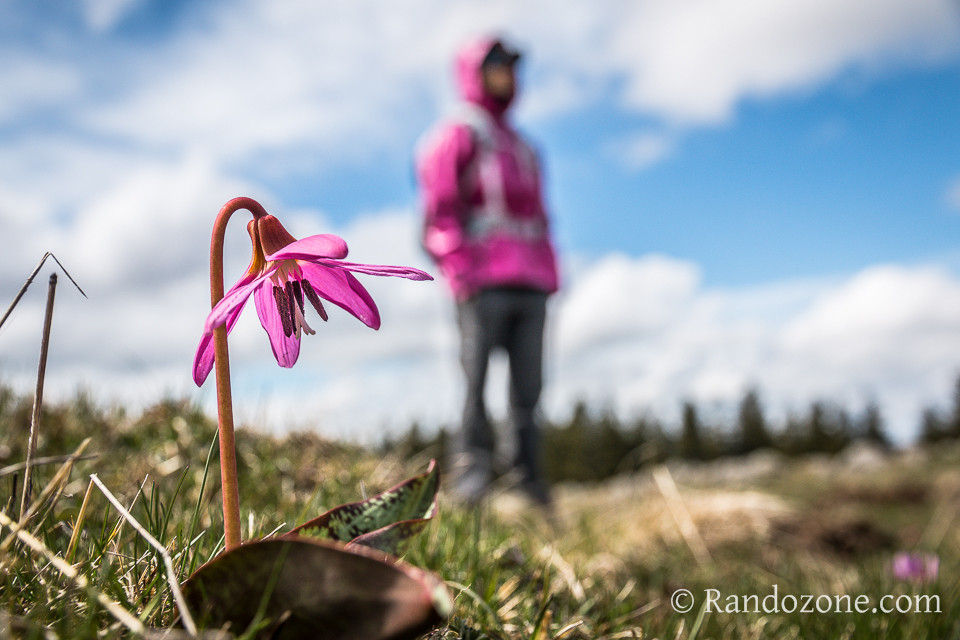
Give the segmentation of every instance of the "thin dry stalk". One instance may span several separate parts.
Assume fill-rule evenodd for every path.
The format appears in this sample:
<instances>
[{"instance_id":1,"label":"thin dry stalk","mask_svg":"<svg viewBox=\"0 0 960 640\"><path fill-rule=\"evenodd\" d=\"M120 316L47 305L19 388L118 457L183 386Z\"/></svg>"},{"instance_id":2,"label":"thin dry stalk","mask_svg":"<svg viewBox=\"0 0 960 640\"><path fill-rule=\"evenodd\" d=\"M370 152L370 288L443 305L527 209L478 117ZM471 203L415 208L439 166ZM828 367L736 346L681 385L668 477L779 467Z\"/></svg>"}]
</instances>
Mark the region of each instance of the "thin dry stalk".
<instances>
[{"instance_id":1,"label":"thin dry stalk","mask_svg":"<svg viewBox=\"0 0 960 640\"><path fill-rule=\"evenodd\" d=\"M55 493L63 482L67 479L76 461L91 442L91 438L87 437L68 458L63 464L35 501L32 503L25 516L20 519L24 522L32 517L49 496ZM16 538L11 532L0 544L0 553L5 552Z\"/></svg>"},{"instance_id":2,"label":"thin dry stalk","mask_svg":"<svg viewBox=\"0 0 960 640\"><path fill-rule=\"evenodd\" d=\"M32 460L35 456L42 403L45 374L57 281L57 273L52 273L49 278L49 282L41 344L41 348L31 421L24 474L23 489L19 513L21 522L25 521L26 513L32 490Z\"/></svg>"},{"instance_id":3,"label":"thin dry stalk","mask_svg":"<svg viewBox=\"0 0 960 640\"><path fill-rule=\"evenodd\" d=\"M126 520L121 516L118 520L116 525L111 532L107 539L107 543L113 543L119 554L119 535ZM145 477L127 510L132 512L133 509L138 499L143 493L143 489L149 479L149 473Z\"/></svg>"},{"instance_id":4,"label":"thin dry stalk","mask_svg":"<svg viewBox=\"0 0 960 640\"><path fill-rule=\"evenodd\" d=\"M86 514L90 498L92 494L93 484L92 479L88 484L77 518L75 522L71 536L65 556L68 562L72 560L73 553L79 540L79 536Z\"/></svg>"},{"instance_id":5,"label":"thin dry stalk","mask_svg":"<svg viewBox=\"0 0 960 640\"><path fill-rule=\"evenodd\" d=\"M577 602L582 602L585 598L585 591L582 585L577 578L572 566L565 560L553 546L547 545L540 551L540 557L547 561L556 569L566 584L569 591Z\"/></svg>"},{"instance_id":6,"label":"thin dry stalk","mask_svg":"<svg viewBox=\"0 0 960 640\"><path fill-rule=\"evenodd\" d=\"M27 290L32 282L43 266L47 259L52 257L59 267L85 299L87 297L85 293L68 271L57 258L53 253L48 251L42 257L33 271L28 277L9 306L0 319L0 328L4 324Z\"/></svg>"},{"instance_id":7,"label":"thin dry stalk","mask_svg":"<svg viewBox=\"0 0 960 640\"><path fill-rule=\"evenodd\" d=\"M11 478L10 489L10 493L7 502L3 508L4 511L8 511L14 513L14 509L16 500L16 496L18 492L18 476L15 472Z\"/></svg>"},{"instance_id":8,"label":"thin dry stalk","mask_svg":"<svg viewBox=\"0 0 960 640\"><path fill-rule=\"evenodd\" d=\"M139 619L116 602L89 584L87 579L61 557L56 555L40 541L7 516L6 512L0 511L0 525L10 528L13 535L22 541L27 547L44 556L55 569L70 580L79 588L88 592L112 615L131 632L138 635L143 635L146 629Z\"/></svg>"},{"instance_id":9,"label":"thin dry stalk","mask_svg":"<svg viewBox=\"0 0 960 640\"><path fill-rule=\"evenodd\" d=\"M196 626L184 599L175 574L171 557L165 547L158 542L123 506L95 474L90 474L91 481L98 487L108 500L143 538L160 554L163 560L169 585L186 630L191 636L196 637L197 633Z\"/></svg>"},{"instance_id":10,"label":"thin dry stalk","mask_svg":"<svg viewBox=\"0 0 960 640\"><path fill-rule=\"evenodd\" d=\"M629 639L636 640L643 638L642 631L643 630L633 629L626 630L609 635L600 636L597 640L625 640ZM681 621L680 628L675 640L679 640L682 634L683 628L683 621Z\"/></svg>"},{"instance_id":11,"label":"thin dry stalk","mask_svg":"<svg viewBox=\"0 0 960 640\"><path fill-rule=\"evenodd\" d=\"M681 497L672 476L667 468L661 465L654 469L652 474L658 488L663 496L683 538L692 552L699 565L708 565L713 562L707 547Z\"/></svg>"},{"instance_id":12,"label":"thin dry stalk","mask_svg":"<svg viewBox=\"0 0 960 640\"><path fill-rule=\"evenodd\" d=\"M580 626L584 625L584 620L578 620L568 624L562 628L553 636L553 640L560 640L568 634Z\"/></svg>"},{"instance_id":13,"label":"thin dry stalk","mask_svg":"<svg viewBox=\"0 0 960 640\"><path fill-rule=\"evenodd\" d=\"M50 464L62 463L72 458L72 453L67 455L47 456L40 457L33 459L31 466L35 467ZM0 468L0 477L4 477L24 470L27 464L26 462L19 462ZM74 461L93 459L100 457L101 454L93 453L75 457Z\"/></svg>"},{"instance_id":14,"label":"thin dry stalk","mask_svg":"<svg viewBox=\"0 0 960 640\"><path fill-rule=\"evenodd\" d=\"M660 599L655 599L645 605L607 623L607 628L611 627L620 626L638 618L644 615L650 611L658 607L661 603Z\"/></svg>"}]
</instances>

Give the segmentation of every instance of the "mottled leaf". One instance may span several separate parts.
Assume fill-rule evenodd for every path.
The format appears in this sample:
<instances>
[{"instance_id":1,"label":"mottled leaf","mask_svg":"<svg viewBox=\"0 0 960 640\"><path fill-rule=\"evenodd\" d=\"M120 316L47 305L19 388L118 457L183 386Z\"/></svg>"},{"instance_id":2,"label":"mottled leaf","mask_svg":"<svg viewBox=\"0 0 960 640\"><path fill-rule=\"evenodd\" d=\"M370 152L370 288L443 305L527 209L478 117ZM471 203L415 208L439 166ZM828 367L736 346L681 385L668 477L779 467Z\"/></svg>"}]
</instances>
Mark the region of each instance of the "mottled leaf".
<instances>
[{"instance_id":1,"label":"mottled leaf","mask_svg":"<svg viewBox=\"0 0 960 640\"><path fill-rule=\"evenodd\" d=\"M257 637L327 640L399 640L416 638L449 615L453 605L450 595L439 577L376 551L357 546L349 549L342 543L300 537L273 538L247 543L220 555L196 571L182 586L188 606L207 629L227 626L236 635L255 628Z\"/></svg>"},{"instance_id":2,"label":"mottled leaf","mask_svg":"<svg viewBox=\"0 0 960 640\"><path fill-rule=\"evenodd\" d=\"M395 523L355 538L347 546L361 545L392 554L397 554L403 548L403 544L419 533L428 523L430 519L414 519Z\"/></svg>"},{"instance_id":3,"label":"mottled leaf","mask_svg":"<svg viewBox=\"0 0 960 640\"><path fill-rule=\"evenodd\" d=\"M435 459L431 460L427 471L366 500L339 506L310 521L291 530L284 536L301 536L342 541L350 544L367 546L394 554L403 542L419 532L436 513L439 484L439 473Z\"/></svg>"}]
</instances>

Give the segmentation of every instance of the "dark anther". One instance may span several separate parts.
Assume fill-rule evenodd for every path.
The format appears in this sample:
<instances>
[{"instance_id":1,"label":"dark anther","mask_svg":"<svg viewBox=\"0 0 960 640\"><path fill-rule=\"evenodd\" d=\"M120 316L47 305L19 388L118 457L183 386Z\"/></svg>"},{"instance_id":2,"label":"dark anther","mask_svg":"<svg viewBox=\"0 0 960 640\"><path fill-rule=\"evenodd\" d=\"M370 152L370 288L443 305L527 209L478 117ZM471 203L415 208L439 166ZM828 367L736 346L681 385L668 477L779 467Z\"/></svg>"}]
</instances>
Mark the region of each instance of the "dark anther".
<instances>
[{"instance_id":1,"label":"dark anther","mask_svg":"<svg viewBox=\"0 0 960 640\"><path fill-rule=\"evenodd\" d=\"M295 327L295 319L297 314L296 301L293 292L292 281L287 281L285 285L285 295L288 305L292 328Z\"/></svg>"},{"instance_id":2,"label":"dark anther","mask_svg":"<svg viewBox=\"0 0 960 640\"><path fill-rule=\"evenodd\" d=\"M290 337L294 331L294 324L288 297L283 288L274 285L273 292L277 309L280 316L282 326L285 336Z\"/></svg>"},{"instance_id":3,"label":"dark anther","mask_svg":"<svg viewBox=\"0 0 960 640\"><path fill-rule=\"evenodd\" d=\"M292 288L292 292L302 314L304 310L304 301L302 289L299 281L294 280L287 283L288 288ZM288 289L288 295L290 294L290 290Z\"/></svg>"},{"instance_id":4,"label":"dark anther","mask_svg":"<svg viewBox=\"0 0 960 640\"><path fill-rule=\"evenodd\" d=\"M320 298L308 280L302 280L302 291L315 309L322 320L327 321L328 317Z\"/></svg>"}]
</instances>

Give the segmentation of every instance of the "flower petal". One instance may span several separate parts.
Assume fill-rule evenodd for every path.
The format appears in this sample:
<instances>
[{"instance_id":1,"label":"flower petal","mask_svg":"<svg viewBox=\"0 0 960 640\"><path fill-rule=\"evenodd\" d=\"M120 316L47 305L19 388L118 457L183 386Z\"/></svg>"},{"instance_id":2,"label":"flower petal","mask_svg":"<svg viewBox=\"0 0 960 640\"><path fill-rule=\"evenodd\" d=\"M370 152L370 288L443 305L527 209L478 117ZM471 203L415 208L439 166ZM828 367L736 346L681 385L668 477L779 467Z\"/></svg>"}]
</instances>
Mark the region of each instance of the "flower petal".
<instances>
[{"instance_id":1,"label":"flower petal","mask_svg":"<svg viewBox=\"0 0 960 640\"><path fill-rule=\"evenodd\" d=\"M213 329L224 324L234 308L243 306L251 294L263 281L268 279L277 269L277 265L273 265L255 278L251 279L247 275L236 283L212 309L206 320L204 328L205 332Z\"/></svg>"},{"instance_id":2,"label":"flower petal","mask_svg":"<svg viewBox=\"0 0 960 640\"><path fill-rule=\"evenodd\" d=\"M322 258L313 260L316 264L320 264L325 266L345 269L351 271L373 275L401 277L413 280L433 280L432 276L425 272L411 267L386 265L374 265L348 262L340 260L334 260Z\"/></svg>"},{"instance_id":3,"label":"flower petal","mask_svg":"<svg viewBox=\"0 0 960 640\"><path fill-rule=\"evenodd\" d=\"M213 367L215 359L213 337L213 328L209 331L205 331L202 336L196 352L193 368L193 377L196 385L201 387ZM243 303L233 309L226 322L226 328L228 334L230 332L241 314L246 301L246 298Z\"/></svg>"},{"instance_id":4,"label":"flower petal","mask_svg":"<svg viewBox=\"0 0 960 640\"><path fill-rule=\"evenodd\" d=\"M303 273L302 278L309 281L313 289L323 298L341 307L372 328L378 329L380 325L380 316L376 305L371 296L359 281L348 270L307 262L297 262Z\"/></svg>"},{"instance_id":5,"label":"flower petal","mask_svg":"<svg viewBox=\"0 0 960 640\"><path fill-rule=\"evenodd\" d=\"M279 365L286 368L292 367L298 359L300 346L300 333L295 331L289 336L285 335L281 318L273 291L273 286L267 285L257 290L254 295L254 301L260 321L269 338L274 355Z\"/></svg>"},{"instance_id":6,"label":"flower petal","mask_svg":"<svg viewBox=\"0 0 960 640\"><path fill-rule=\"evenodd\" d=\"M226 324L227 334L232 330L253 290L274 272L275 267L257 277L253 277L248 274L241 278L212 309L206 320L203 333L195 355L193 370L193 378L198 387L202 385L212 369L215 357L214 353L213 334L216 327Z\"/></svg>"},{"instance_id":7,"label":"flower petal","mask_svg":"<svg viewBox=\"0 0 960 640\"><path fill-rule=\"evenodd\" d=\"M266 256L267 260L280 260L287 259L310 260L321 258L332 258L337 259L346 257L348 249L344 240L336 235L328 234L320 234L300 239L287 245L275 253Z\"/></svg>"}]
</instances>

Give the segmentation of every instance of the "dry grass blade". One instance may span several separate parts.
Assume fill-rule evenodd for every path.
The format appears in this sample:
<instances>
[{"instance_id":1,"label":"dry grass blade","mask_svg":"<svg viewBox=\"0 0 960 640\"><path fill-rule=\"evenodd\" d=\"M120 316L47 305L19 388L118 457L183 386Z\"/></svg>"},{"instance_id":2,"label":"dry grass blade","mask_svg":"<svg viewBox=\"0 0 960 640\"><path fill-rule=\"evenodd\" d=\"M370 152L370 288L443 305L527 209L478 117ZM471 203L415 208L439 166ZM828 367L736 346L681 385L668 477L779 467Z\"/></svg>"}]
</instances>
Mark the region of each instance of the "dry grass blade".
<instances>
[{"instance_id":1,"label":"dry grass blade","mask_svg":"<svg viewBox=\"0 0 960 640\"><path fill-rule=\"evenodd\" d=\"M89 584L85 576L81 574L71 565L48 549L43 543L28 532L23 530L20 525L9 518L5 512L0 511L0 525L8 527L12 531L11 535L21 540L26 546L45 557L56 570L69 579L79 588L88 592L112 615L131 632L138 635L144 635L145 627L139 619L116 602Z\"/></svg>"},{"instance_id":2,"label":"dry grass blade","mask_svg":"<svg viewBox=\"0 0 960 640\"><path fill-rule=\"evenodd\" d=\"M182 640L193 637L186 632L170 628L172 629L148 629L144 639L148 640ZM218 630L206 630L202 632L199 637L203 640L235 640L236 636L228 631L216 629Z\"/></svg>"},{"instance_id":3,"label":"dry grass blade","mask_svg":"<svg viewBox=\"0 0 960 640\"><path fill-rule=\"evenodd\" d=\"M630 629L612 634L599 637L597 640L626 640L628 639L639 640L643 637L642 632L635 629ZM675 640L678 640L682 634L683 626L681 622L680 628Z\"/></svg>"},{"instance_id":4,"label":"dry grass blade","mask_svg":"<svg viewBox=\"0 0 960 640\"><path fill-rule=\"evenodd\" d=\"M582 620L578 620L568 624L562 628L553 636L553 640L560 640L575 629L583 625L584 621Z\"/></svg>"},{"instance_id":5,"label":"dry grass blade","mask_svg":"<svg viewBox=\"0 0 960 640\"><path fill-rule=\"evenodd\" d=\"M58 491L60 486L66 479L72 470L73 465L90 443L92 439L88 437L84 439L74 452L70 455L28 510L26 514L21 514L21 521L25 522L36 513L44 502L53 494ZM0 545L0 553L5 552L16 537L14 534L9 534Z\"/></svg>"},{"instance_id":6,"label":"dry grass blade","mask_svg":"<svg viewBox=\"0 0 960 640\"><path fill-rule=\"evenodd\" d=\"M59 260L52 252L48 252L49 256L55 261L62 271L68 278L70 281L81 294L85 298L87 298L86 294L62 263Z\"/></svg>"},{"instance_id":7,"label":"dry grass blade","mask_svg":"<svg viewBox=\"0 0 960 640\"><path fill-rule=\"evenodd\" d=\"M81 506L76 519L65 556L68 562L71 561L74 550L79 539L79 534L81 530L84 519L85 519L88 506L93 487L92 479L88 484Z\"/></svg>"},{"instance_id":8,"label":"dry grass blade","mask_svg":"<svg viewBox=\"0 0 960 640\"><path fill-rule=\"evenodd\" d=\"M540 551L540 557L547 561L556 569L567 586L568 590L577 602L582 602L585 598L585 591L583 586L577 578L573 568L559 553L552 545L547 545Z\"/></svg>"},{"instance_id":9,"label":"dry grass blade","mask_svg":"<svg viewBox=\"0 0 960 640\"><path fill-rule=\"evenodd\" d=\"M458 591L460 593L465 594L486 612L497 629L502 635L507 636L509 635L504 627L503 623L497 614L482 597L469 587L456 581L446 580L445 582L447 586Z\"/></svg>"},{"instance_id":10,"label":"dry grass blade","mask_svg":"<svg viewBox=\"0 0 960 640\"><path fill-rule=\"evenodd\" d=\"M0 328L4 324L7 319L19 302L48 258L52 257L60 268L81 294L86 298L86 294L63 265L56 257L53 253L48 251L42 257L35 268L28 277L9 306L0 319Z\"/></svg>"},{"instance_id":11,"label":"dry grass blade","mask_svg":"<svg viewBox=\"0 0 960 640\"><path fill-rule=\"evenodd\" d=\"M697 561L701 565L708 565L712 563L712 559L706 545L682 499L672 476L667 468L662 465L653 470L652 475L658 488L666 501L669 510L677 524L681 534Z\"/></svg>"},{"instance_id":12,"label":"dry grass blade","mask_svg":"<svg viewBox=\"0 0 960 640\"><path fill-rule=\"evenodd\" d=\"M111 542L117 545L123 525L128 521L121 515L118 519L116 525L113 529L108 537L108 542ZM133 509L143 492L144 487L149 479L149 474L145 476L130 505L126 510L131 513Z\"/></svg>"},{"instance_id":13,"label":"dry grass blade","mask_svg":"<svg viewBox=\"0 0 960 640\"><path fill-rule=\"evenodd\" d=\"M197 629L181 592L173 567L172 560L166 548L157 541L123 506L95 474L90 474L91 481L98 487L108 500L121 514L124 518L162 557L169 585L184 625L191 636L196 637Z\"/></svg>"},{"instance_id":14,"label":"dry grass blade","mask_svg":"<svg viewBox=\"0 0 960 640\"><path fill-rule=\"evenodd\" d=\"M49 464L53 464L62 463L71 460L75 461L94 459L101 456L97 453L91 453L78 456L72 454L52 456L45 456L34 459L30 465L34 467ZM0 477L4 477L22 471L27 466L27 462L19 462L0 468Z\"/></svg>"},{"instance_id":15,"label":"dry grass blade","mask_svg":"<svg viewBox=\"0 0 960 640\"><path fill-rule=\"evenodd\" d=\"M52 255L50 252L46 252L41 259L33 271L28 277L0 320L0 328L4 324L7 319L21 299L40 270L48 257Z\"/></svg>"},{"instance_id":16,"label":"dry grass blade","mask_svg":"<svg viewBox=\"0 0 960 640\"><path fill-rule=\"evenodd\" d=\"M662 602L658 599L655 599L647 604L612 621L613 624L618 625L622 625L627 623L640 617L659 606Z\"/></svg>"}]
</instances>

